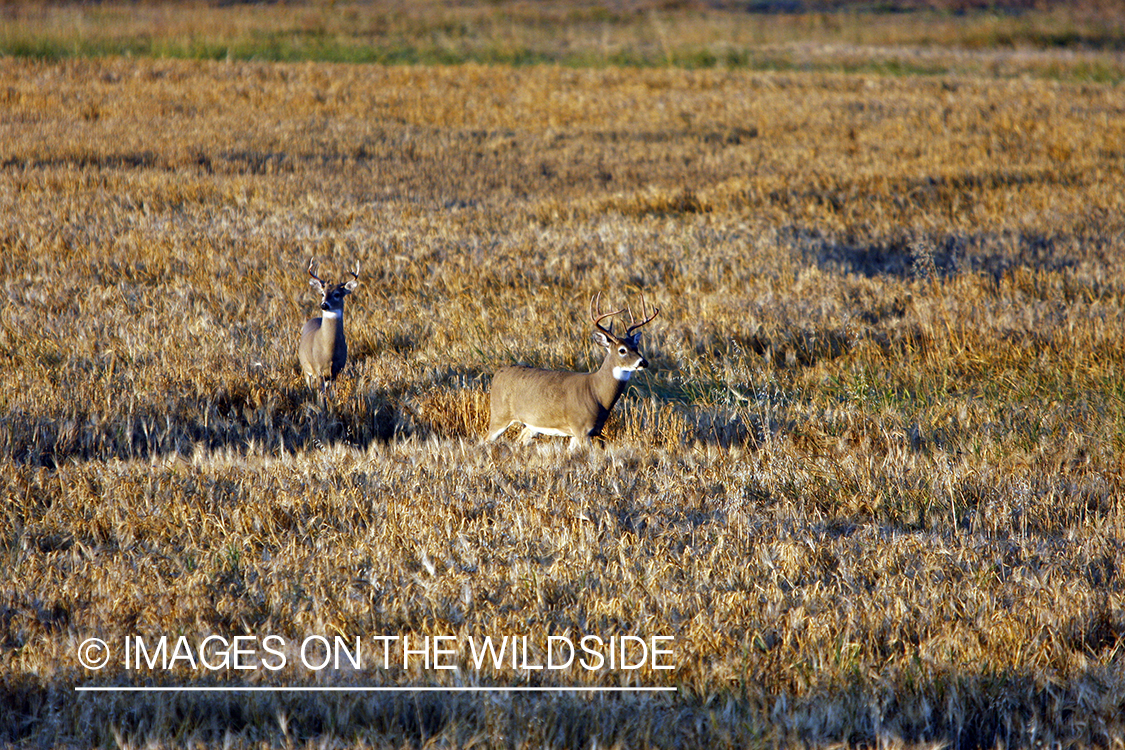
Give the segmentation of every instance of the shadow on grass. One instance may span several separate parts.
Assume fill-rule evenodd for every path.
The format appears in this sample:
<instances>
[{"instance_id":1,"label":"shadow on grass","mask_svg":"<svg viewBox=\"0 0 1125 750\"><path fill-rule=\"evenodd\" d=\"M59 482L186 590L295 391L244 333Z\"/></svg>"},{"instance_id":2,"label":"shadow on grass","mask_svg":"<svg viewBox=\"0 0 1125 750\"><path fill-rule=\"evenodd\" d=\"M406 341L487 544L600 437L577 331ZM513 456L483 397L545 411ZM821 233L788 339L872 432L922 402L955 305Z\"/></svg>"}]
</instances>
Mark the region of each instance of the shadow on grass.
<instances>
[{"instance_id":1,"label":"shadow on grass","mask_svg":"<svg viewBox=\"0 0 1125 750\"><path fill-rule=\"evenodd\" d=\"M645 696L573 696L548 693L503 694L411 693L337 693L199 694L75 693L71 684L41 684L30 677L0 689L0 696L12 710L0 722L0 744L39 743L45 745L120 746L122 742L175 743L189 742L222 747L260 746L263 739L302 746L309 743L401 747L429 747L437 744L498 746L515 747L534 746L585 747L608 745L675 747L689 737L704 740L716 740L706 727L688 727L681 722L684 712L669 699Z\"/></svg>"},{"instance_id":2,"label":"shadow on grass","mask_svg":"<svg viewBox=\"0 0 1125 750\"><path fill-rule=\"evenodd\" d=\"M239 747L260 744L264 739L289 744L369 743L374 746L421 747L436 744L530 747L630 746L635 747L739 747L765 742L780 747L845 743L851 746L873 746L887 742L934 743L956 749L1044 744L1102 746L1124 731L1118 683L1094 672L1080 672L1067 679L1046 682L1022 671L966 671L922 675L910 686L874 683L860 675L840 684L816 686L800 695L755 684L703 693L683 685L678 693L657 695L461 694L450 693L322 694L75 693L74 683L24 675L0 687L0 698L9 709L0 720L0 743L48 746L111 746L123 743L197 743Z\"/></svg>"},{"instance_id":3,"label":"shadow on grass","mask_svg":"<svg viewBox=\"0 0 1125 750\"><path fill-rule=\"evenodd\" d=\"M154 405L142 406L127 412L98 413L79 403L62 413L48 414L12 410L0 430L0 451L16 463L53 467L68 460L144 460L163 455L191 455L198 447L207 450L229 449L238 452L255 448L267 452L294 450L338 442L365 448L378 441L387 441L408 427L389 393L371 392L356 396L341 404L332 401L331 394L322 404L316 394L304 387L282 389L263 403L252 398L249 388L242 387L215 394L207 398L181 398L169 408Z\"/></svg>"},{"instance_id":4,"label":"shadow on grass","mask_svg":"<svg viewBox=\"0 0 1125 750\"><path fill-rule=\"evenodd\" d=\"M1015 269L1024 268L1034 271L1057 272L1075 268L1086 256L1099 251L1098 239L1067 235L1048 235L1036 233L949 235L933 240L924 240L905 234L876 240L836 239L815 231L790 228L790 240L806 260L829 272L861 275L870 278L885 276L907 279L936 277L947 278L962 273L982 273L996 282Z\"/></svg>"}]
</instances>

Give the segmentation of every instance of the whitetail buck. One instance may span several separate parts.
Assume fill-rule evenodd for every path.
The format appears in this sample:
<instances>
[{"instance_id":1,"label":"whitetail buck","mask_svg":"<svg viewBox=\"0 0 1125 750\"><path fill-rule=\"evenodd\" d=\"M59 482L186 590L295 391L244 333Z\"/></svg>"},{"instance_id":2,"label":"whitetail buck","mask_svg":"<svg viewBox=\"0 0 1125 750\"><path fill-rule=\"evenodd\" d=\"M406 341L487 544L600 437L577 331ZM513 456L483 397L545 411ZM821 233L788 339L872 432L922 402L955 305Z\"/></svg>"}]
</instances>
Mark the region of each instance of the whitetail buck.
<instances>
[{"instance_id":1,"label":"whitetail buck","mask_svg":"<svg viewBox=\"0 0 1125 750\"><path fill-rule=\"evenodd\" d=\"M537 434L571 437L571 448L599 436L610 413L634 371L647 368L648 363L638 350L640 335L637 329L655 319L659 309L646 317L647 311L642 293L642 320L638 323L629 309L631 322L622 338L612 334L612 321L608 330L600 322L627 310L600 313L600 293L591 303L591 318L595 327L592 339L606 350L605 359L597 371L586 373L537 369L521 366L505 367L496 373L491 386L491 417L486 439L493 442L513 424L523 423L522 439L526 442Z\"/></svg>"},{"instance_id":2,"label":"whitetail buck","mask_svg":"<svg viewBox=\"0 0 1125 750\"><path fill-rule=\"evenodd\" d=\"M347 352L343 321L345 299L358 285L359 264L350 272L354 279L330 287L314 273L314 263L311 259L308 269L311 286L320 292L322 299L321 306L322 316L307 321L302 329L298 352L303 373L311 388L319 385L322 393L327 389L328 382L334 380L346 364Z\"/></svg>"}]
</instances>

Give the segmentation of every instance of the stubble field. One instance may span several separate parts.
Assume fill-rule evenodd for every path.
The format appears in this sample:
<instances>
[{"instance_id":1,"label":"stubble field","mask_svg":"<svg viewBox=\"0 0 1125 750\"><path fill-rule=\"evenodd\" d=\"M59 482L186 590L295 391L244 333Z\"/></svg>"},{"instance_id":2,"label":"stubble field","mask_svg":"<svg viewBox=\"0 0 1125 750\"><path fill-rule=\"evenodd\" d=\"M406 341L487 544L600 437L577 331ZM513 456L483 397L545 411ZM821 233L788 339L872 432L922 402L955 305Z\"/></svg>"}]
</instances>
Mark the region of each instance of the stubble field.
<instances>
[{"instance_id":1,"label":"stubble field","mask_svg":"<svg viewBox=\"0 0 1125 750\"><path fill-rule=\"evenodd\" d=\"M1125 741L1125 480L1125 92L1119 83L960 74L920 77L825 71L465 65L431 67L121 58L38 61L0 57L0 348L7 363L0 381L0 692L0 743L31 746L795 746L836 744L1121 746ZM77 660L85 639L260 637L271 632L294 644L309 636L528 636L533 662L549 637L669 636L675 670L473 668L463 648L455 670L379 667L281 670L126 669L118 657L96 672ZM491 373L510 362L579 370L598 366L587 315L591 294L634 303L640 290L662 310L641 339L652 369L636 377L608 423L606 447L571 453L558 440L482 445ZM336 280L358 260L361 284L346 306L350 364L323 406L300 382L296 334L317 306L305 270L311 256ZM74 686L675 686L676 693L75 693Z\"/></svg>"}]
</instances>

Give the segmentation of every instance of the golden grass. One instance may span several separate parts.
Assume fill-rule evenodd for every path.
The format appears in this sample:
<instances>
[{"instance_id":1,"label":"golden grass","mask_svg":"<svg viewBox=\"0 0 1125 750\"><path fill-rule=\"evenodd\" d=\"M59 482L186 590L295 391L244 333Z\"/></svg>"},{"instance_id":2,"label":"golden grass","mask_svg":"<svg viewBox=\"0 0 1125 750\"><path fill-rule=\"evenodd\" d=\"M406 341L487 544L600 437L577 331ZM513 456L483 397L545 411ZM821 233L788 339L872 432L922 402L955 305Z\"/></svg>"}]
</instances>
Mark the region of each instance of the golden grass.
<instances>
[{"instance_id":1,"label":"golden grass","mask_svg":"<svg viewBox=\"0 0 1125 750\"><path fill-rule=\"evenodd\" d=\"M17 745L642 746L886 744L1119 746L1125 741L1122 588L1125 308L1121 87L1041 81L722 71L461 67L433 68L108 59L42 63L0 59L0 214L3 506L0 687L11 710L0 722L0 741ZM86 637L285 635L673 635L677 670L631 673L381 670L236 674L88 672L76 660ZM642 342L654 369L636 378L608 424L606 448L571 455L556 441L482 446L490 373L511 361L576 370L597 365L585 317L590 294L641 290L663 311ZM450 684L673 684L676 696L76 696L81 684ZM311 254L332 274L359 260L362 282L346 308L351 362L322 409L296 372L296 333L315 307L304 270Z\"/></svg>"}]
</instances>

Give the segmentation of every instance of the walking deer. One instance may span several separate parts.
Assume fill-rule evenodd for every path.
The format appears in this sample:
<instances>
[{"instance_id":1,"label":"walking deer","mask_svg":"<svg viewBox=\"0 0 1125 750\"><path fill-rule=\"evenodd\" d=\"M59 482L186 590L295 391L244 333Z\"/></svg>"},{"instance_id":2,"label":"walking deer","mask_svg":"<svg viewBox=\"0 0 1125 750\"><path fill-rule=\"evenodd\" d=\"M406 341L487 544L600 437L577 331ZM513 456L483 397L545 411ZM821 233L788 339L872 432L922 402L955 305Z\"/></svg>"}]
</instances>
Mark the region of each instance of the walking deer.
<instances>
[{"instance_id":1,"label":"walking deer","mask_svg":"<svg viewBox=\"0 0 1125 750\"><path fill-rule=\"evenodd\" d=\"M298 352L299 359L304 376L310 387L320 386L322 394L326 391L329 381L333 381L346 364L347 352L343 321L345 299L358 285L359 264L350 272L353 278L345 283L329 286L315 274L315 264L311 259L308 269L311 286L320 292L322 299L321 306L322 316L307 321L302 329Z\"/></svg>"},{"instance_id":2,"label":"walking deer","mask_svg":"<svg viewBox=\"0 0 1125 750\"><path fill-rule=\"evenodd\" d=\"M601 324L603 320L624 312L628 308L606 313L600 313L600 294L591 300L591 319L594 325L593 340L607 351L600 369L589 373L544 370L521 366L504 367L496 373L491 386L491 417L486 439L493 442L513 424L523 423L522 439L526 442L537 434L571 437L571 448L598 438L613 407L624 390L633 372L648 367L648 362L638 350L640 335L638 329L652 321L660 312L655 307L649 316L642 293L642 321L638 322L629 309L631 322L623 337L618 337Z\"/></svg>"}]
</instances>

